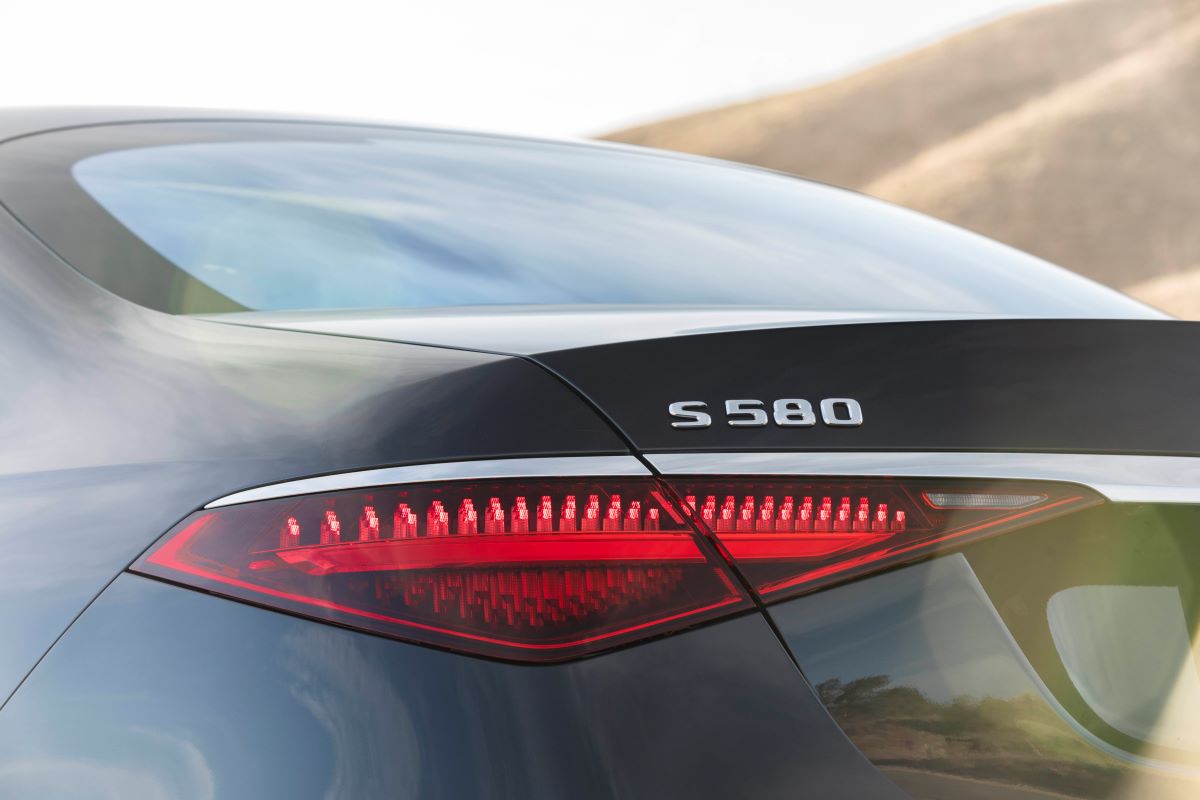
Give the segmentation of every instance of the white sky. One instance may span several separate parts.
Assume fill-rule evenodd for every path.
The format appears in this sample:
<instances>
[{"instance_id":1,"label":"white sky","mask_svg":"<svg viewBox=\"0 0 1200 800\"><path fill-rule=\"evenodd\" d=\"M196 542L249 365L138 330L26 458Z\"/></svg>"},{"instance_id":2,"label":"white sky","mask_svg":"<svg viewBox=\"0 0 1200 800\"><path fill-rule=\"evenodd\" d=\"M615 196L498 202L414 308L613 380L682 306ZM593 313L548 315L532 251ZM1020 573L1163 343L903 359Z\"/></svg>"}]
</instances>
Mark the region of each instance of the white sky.
<instances>
[{"instance_id":1,"label":"white sky","mask_svg":"<svg viewBox=\"0 0 1200 800\"><path fill-rule=\"evenodd\" d=\"M1038 3L1034 0L629 0L450 0L371 2L364 0L239 0L84 0L0 0L0 106L71 104L169 105L290 111L550 135L583 135L826 79L993 17Z\"/></svg>"}]
</instances>

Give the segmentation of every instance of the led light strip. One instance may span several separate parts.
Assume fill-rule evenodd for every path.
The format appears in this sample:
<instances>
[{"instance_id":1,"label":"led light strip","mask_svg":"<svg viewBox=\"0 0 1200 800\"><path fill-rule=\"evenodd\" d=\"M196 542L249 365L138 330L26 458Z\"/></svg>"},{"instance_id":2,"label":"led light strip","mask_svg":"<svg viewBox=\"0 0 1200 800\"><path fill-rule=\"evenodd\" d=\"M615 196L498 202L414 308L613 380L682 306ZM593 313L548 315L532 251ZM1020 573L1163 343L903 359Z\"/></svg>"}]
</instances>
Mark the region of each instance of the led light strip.
<instances>
[{"instance_id":1,"label":"led light strip","mask_svg":"<svg viewBox=\"0 0 1200 800\"><path fill-rule=\"evenodd\" d=\"M1042 480L1068 482L1087 486L1112 501L1181 504L1200 504L1200 457L1019 453L905 452L846 452L730 453L711 452L705 453L650 453L645 458L663 475L813 475Z\"/></svg>"}]
</instances>

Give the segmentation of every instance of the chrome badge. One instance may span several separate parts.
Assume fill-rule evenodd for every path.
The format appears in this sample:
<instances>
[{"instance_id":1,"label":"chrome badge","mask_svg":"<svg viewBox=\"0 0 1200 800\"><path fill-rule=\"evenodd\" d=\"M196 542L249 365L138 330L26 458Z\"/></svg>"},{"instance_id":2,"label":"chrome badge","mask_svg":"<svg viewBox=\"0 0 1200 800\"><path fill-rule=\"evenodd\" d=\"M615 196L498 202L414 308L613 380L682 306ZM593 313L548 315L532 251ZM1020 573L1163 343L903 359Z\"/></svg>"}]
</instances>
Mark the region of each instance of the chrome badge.
<instances>
[{"instance_id":1,"label":"chrome badge","mask_svg":"<svg viewBox=\"0 0 1200 800\"><path fill-rule=\"evenodd\" d=\"M781 427L811 427L817 425L818 417L810 401L798 398L785 398L772 401L769 416L765 401L753 399L733 399L724 401L724 419L730 427L766 427L772 419L775 425ZM824 425L834 427L857 427L863 424L863 415L859 402L849 398L827 398L819 401L820 419ZM668 405L669 414L676 420L671 423L672 427L679 429L694 429L711 427L713 420L706 401L691 400L673 402Z\"/></svg>"}]
</instances>

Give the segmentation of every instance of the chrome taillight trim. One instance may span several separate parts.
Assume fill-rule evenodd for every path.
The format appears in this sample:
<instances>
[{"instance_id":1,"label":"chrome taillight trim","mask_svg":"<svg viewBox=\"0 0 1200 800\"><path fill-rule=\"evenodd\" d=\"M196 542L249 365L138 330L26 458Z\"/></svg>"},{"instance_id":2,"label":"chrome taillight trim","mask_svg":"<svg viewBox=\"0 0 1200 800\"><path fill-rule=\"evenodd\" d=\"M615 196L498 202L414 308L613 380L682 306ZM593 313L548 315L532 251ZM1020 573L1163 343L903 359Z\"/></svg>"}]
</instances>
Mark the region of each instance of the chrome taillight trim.
<instances>
[{"instance_id":1,"label":"chrome taillight trim","mask_svg":"<svg viewBox=\"0 0 1200 800\"><path fill-rule=\"evenodd\" d=\"M521 477L612 477L647 476L651 474L642 463L632 456L580 456L576 457L540 457L444 462L374 469L332 474L271 484L242 491L216 499L206 505L206 509L268 499L377 486L445 480L470 480Z\"/></svg>"},{"instance_id":2,"label":"chrome taillight trim","mask_svg":"<svg viewBox=\"0 0 1200 800\"><path fill-rule=\"evenodd\" d=\"M701 453L655 453L646 455L646 460L663 475L817 475L1050 480L1085 485L1112 501L1176 504L1200 504L1200 458L1169 456L1109 455L1046 453L911 452L768 452L754 453L707 452Z\"/></svg>"},{"instance_id":3,"label":"chrome taillight trim","mask_svg":"<svg viewBox=\"0 0 1200 800\"><path fill-rule=\"evenodd\" d=\"M1200 457L1031 453L906 452L704 452L647 454L646 459L662 475L815 475L1050 480L1085 485L1112 501L1176 504L1200 504ZM248 489L213 500L205 509L261 500L366 487L431 481L539 477L587 477L650 476L650 471L634 456L562 456L441 462L355 471L298 479Z\"/></svg>"}]
</instances>

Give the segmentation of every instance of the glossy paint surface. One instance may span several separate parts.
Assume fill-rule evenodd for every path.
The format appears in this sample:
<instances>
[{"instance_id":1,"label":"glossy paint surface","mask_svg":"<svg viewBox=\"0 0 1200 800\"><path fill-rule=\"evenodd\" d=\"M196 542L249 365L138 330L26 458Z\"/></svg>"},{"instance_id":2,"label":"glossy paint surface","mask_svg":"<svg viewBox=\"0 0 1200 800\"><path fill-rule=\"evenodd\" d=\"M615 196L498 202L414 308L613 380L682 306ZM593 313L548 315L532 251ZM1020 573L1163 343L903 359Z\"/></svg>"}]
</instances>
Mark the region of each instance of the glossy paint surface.
<instances>
[{"instance_id":1,"label":"glossy paint surface","mask_svg":"<svg viewBox=\"0 0 1200 800\"><path fill-rule=\"evenodd\" d=\"M1193 642L1200 627L1200 543L1194 533L1200 523L1200 507L1193 505L1170 506L1129 503L1101 507L972 546L964 552L1007 629L1064 711L1104 748L1200 778L1200 678Z\"/></svg>"},{"instance_id":2,"label":"glossy paint surface","mask_svg":"<svg viewBox=\"0 0 1200 800\"><path fill-rule=\"evenodd\" d=\"M797 450L970 450L1098 452L1191 455L1200 454L1200 434L1191 405L1177 399L1200 396L1200 323L1138 320L1013 320L890 323L735 332L624 343L543 354L535 357L574 384L605 410L638 448L644 451ZM760 427L728 426L724 410L725 401L746 398L761 401L769 418L775 399L804 398L816 408L823 398L853 398L860 403L864 420L860 426L780 427L768 419ZM670 402L705 401L713 423L707 428L676 429L668 410Z\"/></svg>"},{"instance_id":3,"label":"glossy paint surface","mask_svg":"<svg viewBox=\"0 0 1200 800\"><path fill-rule=\"evenodd\" d=\"M386 309L291 312L243 312L209 315L210 319L221 322L385 340L482 349L525 355L623 342L735 331L956 318L991 318L995 315L976 315L947 312L816 311L800 309L720 306L535 306L521 305L407 310Z\"/></svg>"},{"instance_id":4,"label":"glossy paint surface","mask_svg":"<svg viewBox=\"0 0 1200 800\"><path fill-rule=\"evenodd\" d=\"M1054 797L1186 799L1198 795L1200 780L1196 770L1144 759L1108 746L1071 719L1013 638L969 562L971 550L966 555L952 555L771 607L770 614L825 704L855 744L916 800L968 797L984 800L1031 800ZM1027 597L1008 598L1019 604Z\"/></svg>"},{"instance_id":5,"label":"glossy paint surface","mask_svg":"<svg viewBox=\"0 0 1200 800\"><path fill-rule=\"evenodd\" d=\"M477 353L229 326L152 312L105 293L57 260L8 216L0 216L0 435L0 515L9 521L0 529L1 605L21 612L0 614L0 697L6 696L79 612L118 573L172 524L216 497L261 484L315 474L404 463L498 456L625 452L625 447L598 416L547 373L524 361Z\"/></svg>"},{"instance_id":6,"label":"glossy paint surface","mask_svg":"<svg viewBox=\"0 0 1200 800\"><path fill-rule=\"evenodd\" d=\"M259 798L264 797L528 798L797 797L887 800L904 797L843 738L761 617L744 617L568 665L533 668L485 661L356 634L128 575L121 577L82 617L0 715L0 793L6 796L83 797Z\"/></svg>"}]
</instances>

